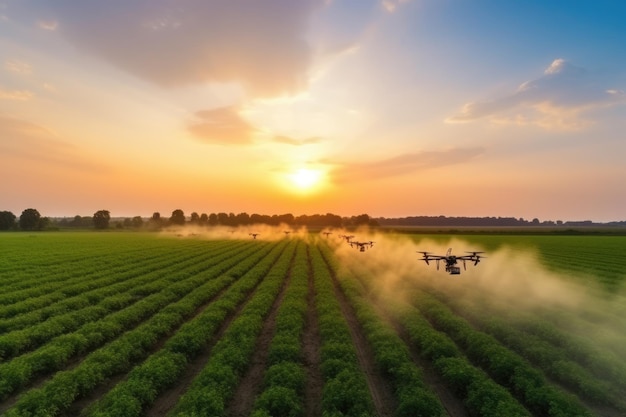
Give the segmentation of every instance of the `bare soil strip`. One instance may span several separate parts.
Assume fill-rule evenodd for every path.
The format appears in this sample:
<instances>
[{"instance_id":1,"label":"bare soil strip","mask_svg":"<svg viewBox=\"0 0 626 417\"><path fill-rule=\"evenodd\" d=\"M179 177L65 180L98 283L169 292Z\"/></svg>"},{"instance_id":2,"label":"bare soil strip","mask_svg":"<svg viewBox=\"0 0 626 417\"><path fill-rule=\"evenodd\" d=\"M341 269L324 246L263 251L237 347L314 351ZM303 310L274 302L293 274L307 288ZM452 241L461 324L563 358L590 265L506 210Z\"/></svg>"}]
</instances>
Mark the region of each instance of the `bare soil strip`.
<instances>
[{"instance_id":1,"label":"bare soil strip","mask_svg":"<svg viewBox=\"0 0 626 417\"><path fill-rule=\"evenodd\" d=\"M320 368L320 336L318 323L318 319L315 307L315 292L310 255L307 247L308 270L309 272L308 283L307 306L307 313L305 327L303 337L303 352L305 368L306 368L307 382L305 388L305 417L317 417L321 415L321 404L323 384L323 379Z\"/></svg>"}]
</instances>

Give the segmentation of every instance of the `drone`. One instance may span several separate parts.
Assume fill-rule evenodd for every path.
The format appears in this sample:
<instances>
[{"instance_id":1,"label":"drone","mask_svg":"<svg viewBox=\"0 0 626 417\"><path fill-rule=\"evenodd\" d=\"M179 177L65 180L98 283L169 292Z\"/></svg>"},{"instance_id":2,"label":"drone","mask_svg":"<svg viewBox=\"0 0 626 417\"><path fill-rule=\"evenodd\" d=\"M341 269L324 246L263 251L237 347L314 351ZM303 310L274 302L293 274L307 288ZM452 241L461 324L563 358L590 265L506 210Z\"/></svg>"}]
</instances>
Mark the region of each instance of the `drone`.
<instances>
[{"instance_id":1,"label":"drone","mask_svg":"<svg viewBox=\"0 0 626 417\"><path fill-rule=\"evenodd\" d=\"M322 232L326 237L327 239L329 235L333 233L331 232L325 231L327 232Z\"/></svg>"},{"instance_id":2,"label":"drone","mask_svg":"<svg viewBox=\"0 0 626 417\"><path fill-rule=\"evenodd\" d=\"M290 231L284 231L282 232L286 235L284 236L287 236L292 232Z\"/></svg>"},{"instance_id":3,"label":"drone","mask_svg":"<svg viewBox=\"0 0 626 417\"><path fill-rule=\"evenodd\" d=\"M439 270L439 264L441 260L445 261L445 271L452 275L456 275L461 274L460 267L456 266L458 261L463 261L463 269L466 270L466 261L474 262L474 266L478 264L484 257L479 254L484 253L484 252L477 251L467 252L470 255L462 255L460 256L452 255L452 249L449 247L445 256L441 255L434 255L428 252L422 251L417 251L424 256L419 260L424 260L426 264L429 265L429 261L434 260L436 261L437 270Z\"/></svg>"},{"instance_id":4,"label":"drone","mask_svg":"<svg viewBox=\"0 0 626 417\"><path fill-rule=\"evenodd\" d=\"M260 234L258 233L249 233L250 236L252 236L252 238L256 240L256 237Z\"/></svg>"},{"instance_id":5,"label":"drone","mask_svg":"<svg viewBox=\"0 0 626 417\"><path fill-rule=\"evenodd\" d=\"M354 235L337 235L341 238L345 239L347 243L351 243L351 239L355 238L354 237Z\"/></svg>"},{"instance_id":6,"label":"drone","mask_svg":"<svg viewBox=\"0 0 626 417\"><path fill-rule=\"evenodd\" d=\"M358 248L360 252L364 252L368 247L371 248L375 242L371 241L365 242L351 241L349 242L351 247L356 247Z\"/></svg>"}]
</instances>

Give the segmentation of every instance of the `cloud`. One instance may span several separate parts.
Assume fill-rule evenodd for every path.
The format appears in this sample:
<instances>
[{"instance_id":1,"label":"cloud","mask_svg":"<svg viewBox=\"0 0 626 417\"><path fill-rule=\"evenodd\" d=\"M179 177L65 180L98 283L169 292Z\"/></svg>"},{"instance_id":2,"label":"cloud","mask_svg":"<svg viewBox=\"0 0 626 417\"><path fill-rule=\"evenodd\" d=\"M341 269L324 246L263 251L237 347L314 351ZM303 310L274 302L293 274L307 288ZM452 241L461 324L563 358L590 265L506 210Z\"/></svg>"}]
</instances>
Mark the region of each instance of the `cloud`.
<instances>
[{"instance_id":1,"label":"cloud","mask_svg":"<svg viewBox=\"0 0 626 417\"><path fill-rule=\"evenodd\" d=\"M295 139L290 137L284 136L274 136L274 142L292 145L296 146L300 146L319 143L322 139L318 137L311 137L303 139Z\"/></svg>"},{"instance_id":2,"label":"cloud","mask_svg":"<svg viewBox=\"0 0 626 417\"><path fill-rule=\"evenodd\" d=\"M594 109L611 106L626 102L626 96L624 92L611 86L603 86L605 81L581 68L577 67L562 59L555 59L540 78L522 83L515 92L495 99L466 103L459 114L450 117L446 121L451 123L468 122L486 118L495 123L509 123L540 126L545 128L576 129L589 125L589 121L583 119L582 114Z\"/></svg>"},{"instance_id":3,"label":"cloud","mask_svg":"<svg viewBox=\"0 0 626 417\"><path fill-rule=\"evenodd\" d=\"M40 12L40 27L60 33L84 51L98 55L124 70L162 86L179 86L200 83L239 83L254 97L270 97L297 92L306 87L312 56L312 49L307 40L310 19L314 12L325 5L324 0L234 0L230 1L216 0L123 0L89 1L59 0L46 5L30 0L32 7L48 7Z\"/></svg>"},{"instance_id":4,"label":"cloud","mask_svg":"<svg viewBox=\"0 0 626 417\"><path fill-rule=\"evenodd\" d=\"M392 13L396 11L397 7L399 7L399 5L403 3L406 3L410 0L381 0L381 4L386 11L390 13Z\"/></svg>"},{"instance_id":5,"label":"cloud","mask_svg":"<svg viewBox=\"0 0 626 417\"><path fill-rule=\"evenodd\" d=\"M28 64L24 62L17 60L7 60L4 66L7 71L17 74L22 75L28 75L32 73L32 67Z\"/></svg>"},{"instance_id":6,"label":"cloud","mask_svg":"<svg viewBox=\"0 0 626 417\"><path fill-rule=\"evenodd\" d=\"M405 154L380 161L365 163L339 164L339 167L334 170L333 176L338 183L362 181L369 181L382 178L402 175L418 171L444 166L462 163L474 158L484 153L484 149L477 147L475 148L460 148L442 151L427 151L409 154Z\"/></svg>"},{"instance_id":7,"label":"cloud","mask_svg":"<svg viewBox=\"0 0 626 417\"><path fill-rule=\"evenodd\" d=\"M51 31L56 31L58 27L58 22L54 20L48 20L44 21L42 20L38 22L38 27L44 30Z\"/></svg>"},{"instance_id":8,"label":"cloud","mask_svg":"<svg viewBox=\"0 0 626 417\"><path fill-rule=\"evenodd\" d=\"M7 160L24 160L28 163L23 166L30 164L37 166L45 165L53 166L57 169L70 170L82 173L88 172L99 173L106 173L109 168L91 157L84 154L80 148L67 142L60 140L49 130L39 125L23 120L0 115L0 154L0 161Z\"/></svg>"},{"instance_id":9,"label":"cloud","mask_svg":"<svg viewBox=\"0 0 626 417\"><path fill-rule=\"evenodd\" d=\"M227 145L245 145L253 142L253 135L257 130L238 115L237 108L229 106L215 109L199 111L195 113L195 120L188 126L188 130L195 136L205 142L209 143Z\"/></svg>"},{"instance_id":10,"label":"cloud","mask_svg":"<svg viewBox=\"0 0 626 417\"><path fill-rule=\"evenodd\" d=\"M0 100L28 101L35 96L32 92L25 90L8 90L0 87Z\"/></svg>"}]
</instances>

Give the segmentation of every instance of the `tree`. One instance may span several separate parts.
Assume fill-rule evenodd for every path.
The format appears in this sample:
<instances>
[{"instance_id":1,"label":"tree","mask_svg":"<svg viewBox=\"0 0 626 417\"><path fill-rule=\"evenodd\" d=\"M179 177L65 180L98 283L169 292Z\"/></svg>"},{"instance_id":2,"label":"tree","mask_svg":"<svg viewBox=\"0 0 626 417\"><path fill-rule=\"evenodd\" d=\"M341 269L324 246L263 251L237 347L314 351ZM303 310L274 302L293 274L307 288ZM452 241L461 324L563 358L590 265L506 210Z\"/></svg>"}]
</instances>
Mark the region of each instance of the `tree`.
<instances>
[{"instance_id":1,"label":"tree","mask_svg":"<svg viewBox=\"0 0 626 417\"><path fill-rule=\"evenodd\" d=\"M12 212L8 211L0 211L0 230L10 230L14 228L16 223L16 217Z\"/></svg>"},{"instance_id":2,"label":"tree","mask_svg":"<svg viewBox=\"0 0 626 417\"><path fill-rule=\"evenodd\" d=\"M218 225L224 226L228 225L229 219L227 214L223 212L221 212L217 214Z\"/></svg>"},{"instance_id":3,"label":"tree","mask_svg":"<svg viewBox=\"0 0 626 417\"><path fill-rule=\"evenodd\" d=\"M131 223L134 228L141 228L143 224L143 220L141 216L136 216L132 218Z\"/></svg>"},{"instance_id":4,"label":"tree","mask_svg":"<svg viewBox=\"0 0 626 417\"><path fill-rule=\"evenodd\" d=\"M369 225L370 219L369 215L366 214L362 214L357 216L352 216L351 221L352 225L356 226Z\"/></svg>"},{"instance_id":5,"label":"tree","mask_svg":"<svg viewBox=\"0 0 626 417\"><path fill-rule=\"evenodd\" d=\"M244 212L243 212L236 215L236 221L237 225L246 225L250 224L250 217L248 213Z\"/></svg>"},{"instance_id":6,"label":"tree","mask_svg":"<svg viewBox=\"0 0 626 417\"><path fill-rule=\"evenodd\" d=\"M186 220L185 217L184 213L181 209L177 209L173 211L171 216L169 220L171 224L180 225L184 225Z\"/></svg>"},{"instance_id":7,"label":"tree","mask_svg":"<svg viewBox=\"0 0 626 417\"><path fill-rule=\"evenodd\" d=\"M110 216L110 212L107 210L100 210L93 214L93 222L96 229L107 229L109 226Z\"/></svg>"},{"instance_id":8,"label":"tree","mask_svg":"<svg viewBox=\"0 0 626 417\"><path fill-rule=\"evenodd\" d=\"M20 229L25 230L39 230L40 226L40 222L41 216L37 210L32 208L27 208L29 209L24 210L20 216L19 223Z\"/></svg>"},{"instance_id":9,"label":"tree","mask_svg":"<svg viewBox=\"0 0 626 417\"><path fill-rule=\"evenodd\" d=\"M195 224L199 224L200 222L200 217L198 213L196 212L192 212L191 215L190 219L190 223Z\"/></svg>"},{"instance_id":10,"label":"tree","mask_svg":"<svg viewBox=\"0 0 626 417\"><path fill-rule=\"evenodd\" d=\"M152 230L156 230L160 229L163 225L163 220L159 212L154 212L152 216L149 220L148 223L148 227Z\"/></svg>"},{"instance_id":11,"label":"tree","mask_svg":"<svg viewBox=\"0 0 626 417\"><path fill-rule=\"evenodd\" d=\"M208 223L210 226L214 226L218 225L218 215L215 213L211 213L208 218Z\"/></svg>"}]
</instances>

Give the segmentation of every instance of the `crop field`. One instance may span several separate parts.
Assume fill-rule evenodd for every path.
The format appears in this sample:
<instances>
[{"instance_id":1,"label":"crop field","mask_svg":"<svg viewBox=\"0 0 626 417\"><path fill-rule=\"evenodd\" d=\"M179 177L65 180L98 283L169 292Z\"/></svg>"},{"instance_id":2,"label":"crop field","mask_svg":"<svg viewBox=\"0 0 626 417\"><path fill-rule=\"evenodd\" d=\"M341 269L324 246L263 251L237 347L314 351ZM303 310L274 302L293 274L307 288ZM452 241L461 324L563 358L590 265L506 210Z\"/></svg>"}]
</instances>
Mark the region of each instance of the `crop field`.
<instances>
[{"instance_id":1,"label":"crop field","mask_svg":"<svg viewBox=\"0 0 626 417\"><path fill-rule=\"evenodd\" d=\"M107 232L1 233L0 243L0 416L295 416L485 416L504 417L527 416L626 416L626 236L399 235L372 231L354 232L375 244L363 253L349 246L334 232L329 235L293 231L290 235L268 230L255 239L245 234ZM455 252L484 251L485 260L453 276L419 260L418 250L444 254L449 247Z\"/></svg>"}]
</instances>

